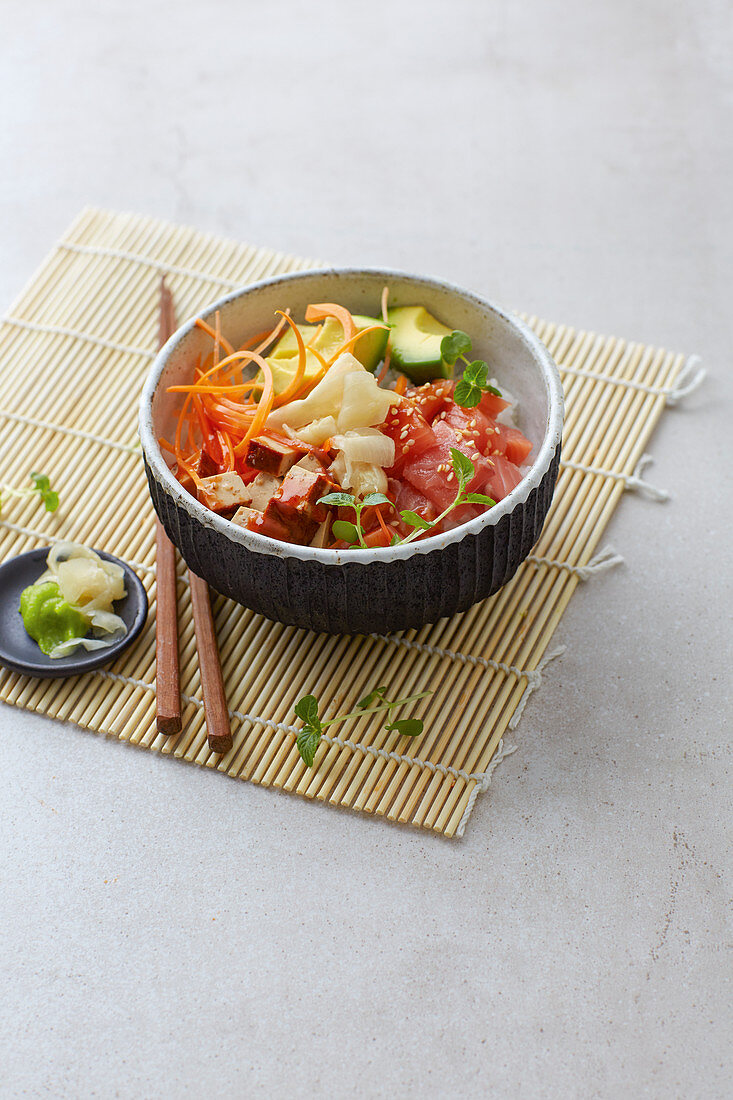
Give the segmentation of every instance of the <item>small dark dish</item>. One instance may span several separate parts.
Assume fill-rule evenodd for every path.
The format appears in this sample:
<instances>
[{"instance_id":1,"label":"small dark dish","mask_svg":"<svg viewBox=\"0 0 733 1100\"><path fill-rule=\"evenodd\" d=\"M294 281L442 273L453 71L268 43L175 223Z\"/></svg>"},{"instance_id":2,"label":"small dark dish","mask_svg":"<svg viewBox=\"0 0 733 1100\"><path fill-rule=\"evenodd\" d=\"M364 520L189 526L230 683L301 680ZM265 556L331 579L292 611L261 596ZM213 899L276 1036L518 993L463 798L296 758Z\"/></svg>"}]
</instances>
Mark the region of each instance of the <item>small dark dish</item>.
<instances>
[{"instance_id":1,"label":"small dark dish","mask_svg":"<svg viewBox=\"0 0 733 1100\"><path fill-rule=\"evenodd\" d=\"M357 313L377 315L383 286L390 286L390 306L421 304L448 326L466 331L472 337L474 354L488 362L492 373L519 402L519 427L534 444L528 474L510 495L483 515L455 530L400 547L338 551L286 544L236 526L205 508L184 490L172 474L157 442L160 436L172 437L180 396L166 392L169 385L190 382L199 355L207 355L212 343L191 319L178 330L158 354L144 387L140 407L140 438L153 503L166 530L190 567L222 594L273 619L314 630L335 633L371 633L416 627L456 613L491 595L510 580L539 537L552 497L558 473L564 399L558 371L546 348L522 322L493 304L448 284L389 271L329 270L294 274L262 282L233 293L201 312L212 322L215 310L220 309L222 330L235 345L274 323L274 311L289 306L298 319L309 302L337 301Z\"/></svg>"},{"instance_id":2,"label":"small dark dish","mask_svg":"<svg viewBox=\"0 0 733 1100\"><path fill-rule=\"evenodd\" d=\"M15 672L41 678L67 677L91 671L109 663L135 641L145 624L148 608L147 596L143 584L127 563L103 551L96 550L100 557L121 566L125 573L126 596L115 604L114 609L123 619L128 629L126 634L116 642L104 649L88 651L82 649L67 657L53 659L44 654L36 643L26 632L19 609L21 592L27 587L35 583L45 570L49 547L34 549L10 559L0 565L0 664Z\"/></svg>"}]
</instances>

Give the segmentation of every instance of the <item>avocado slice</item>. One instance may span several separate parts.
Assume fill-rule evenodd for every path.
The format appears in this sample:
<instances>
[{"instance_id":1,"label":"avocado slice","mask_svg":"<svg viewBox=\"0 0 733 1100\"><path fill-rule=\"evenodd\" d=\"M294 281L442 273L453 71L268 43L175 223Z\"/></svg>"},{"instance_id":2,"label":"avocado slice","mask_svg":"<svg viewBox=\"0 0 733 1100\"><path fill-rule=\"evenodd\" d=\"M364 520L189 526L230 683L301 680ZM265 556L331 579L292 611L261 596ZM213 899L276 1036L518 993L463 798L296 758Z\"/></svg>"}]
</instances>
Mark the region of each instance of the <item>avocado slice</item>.
<instances>
[{"instance_id":1,"label":"avocado slice","mask_svg":"<svg viewBox=\"0 0 733 1100\"><path fill-rule=\"evenodd\" d=\"M383 326L366 334L355 342L352 349L354 355L368 371L373 372L384 357L390 329L376 318L360 315L353 315L357 333L376 325ZM275 392L279 393L285 390L294 376L297 365L298 347L294 332L289 326L266 360L272 369ZM302 324L297 326L306 345L310 343L328 361L344 342L343 328L336 318L329 317L325 320L317 337L313 339L320 326ZM306 357L305 380L314 377L322 367L317 358L307 351Z\"/></svg>"},{"instance_id":2,"label":"avocado slice","mask_svg":"<svg viewBox=\"0 0 733 1100\"><path fill-rule=\"evenodd\" d=\"M437 378L448 378L452 376L452 368L443 361L441 354L441 341L453 331L441 323L422 306L406 306L388 310L388 319L391 326L391 363L418 385Z\"/></svg>"}]
</instances>

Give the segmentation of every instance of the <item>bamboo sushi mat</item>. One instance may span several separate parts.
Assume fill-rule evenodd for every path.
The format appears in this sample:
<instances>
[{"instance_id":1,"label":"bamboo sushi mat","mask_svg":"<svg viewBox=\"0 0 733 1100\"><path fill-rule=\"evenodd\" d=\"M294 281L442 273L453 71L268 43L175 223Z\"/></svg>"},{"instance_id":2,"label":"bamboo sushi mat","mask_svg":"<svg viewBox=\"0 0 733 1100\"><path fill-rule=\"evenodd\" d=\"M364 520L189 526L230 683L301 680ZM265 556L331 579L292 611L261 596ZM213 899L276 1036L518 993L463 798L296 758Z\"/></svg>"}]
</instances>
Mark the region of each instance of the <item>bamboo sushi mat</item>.
<instances>
[{"instance_id":1,"label":"bamboo sushi mat","mask_svg":"<svg viewBox=\"0 0 733 1100\"><path fill-rule=\"evenodd\" d=\"M462 835L477 795L488 787L492 770L507 751L502 737L516 724L530 692L538 686L552 636L578 583L619 559L609 552L596 554L600 538L627 487L662 497L638 477L644 449L664 408L691 388L692 365L681 355L526 318L560 365L566 396L566 423L559 485L541 540L511 583L492 598L451 619L395 636L341 637L317 635L271 622L216 595L213 604L234 736L234 748L224 758L208 752L191 612L183 566L179 578L180 649L185 728L176 738L164 738L155 729L155 590L154 521L136 435L137 398L157 347L159 279L164 272L182 320L230 289L277 274L316 265L140 216L85 209L60 240L0 323L0 420L3 425L0 482L23 486L32 468L48 474L62 501L56 514L47 514L33 498L6 500L0 520L0 559L64 538L106 549L133 564L148 590L151 611L143 635L127 653L106 669L69 679L37 680L0 669L0 699L243 779L437 831L449 837ZM332 729L318 751L315 768L307 769L295 749L294 703L312 692L327 707L322 717L345 711L375 685L386 685L390 699L433 689L411 714L424 719L426 732L415 740L385 732L377 720L361 719Z\"/></svg>"}]
</instances>

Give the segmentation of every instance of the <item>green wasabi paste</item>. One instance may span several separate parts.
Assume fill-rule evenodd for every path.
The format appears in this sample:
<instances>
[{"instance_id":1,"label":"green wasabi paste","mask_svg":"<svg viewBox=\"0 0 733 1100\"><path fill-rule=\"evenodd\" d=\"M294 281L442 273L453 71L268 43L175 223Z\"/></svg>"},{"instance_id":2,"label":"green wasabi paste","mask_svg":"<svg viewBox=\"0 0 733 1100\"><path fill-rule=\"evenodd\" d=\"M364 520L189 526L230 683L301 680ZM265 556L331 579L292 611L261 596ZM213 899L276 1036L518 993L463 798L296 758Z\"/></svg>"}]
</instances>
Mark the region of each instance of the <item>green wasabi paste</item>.
<instances>
[{"instance_id":1,"label":"green wasabi paste","mask_svg":"<svg viewBox=\"0 0 733 1100\"><path fill-rule=\"evenodd\" d=\"M66 602L63 598L58 584L54 580L40 583L36 583L24 589L20 599L20 611L26 631L38 644L44 654L49 655L56 645L73 638L85 636L89 629L89 620Z\"/></svg>"}]
</instances>

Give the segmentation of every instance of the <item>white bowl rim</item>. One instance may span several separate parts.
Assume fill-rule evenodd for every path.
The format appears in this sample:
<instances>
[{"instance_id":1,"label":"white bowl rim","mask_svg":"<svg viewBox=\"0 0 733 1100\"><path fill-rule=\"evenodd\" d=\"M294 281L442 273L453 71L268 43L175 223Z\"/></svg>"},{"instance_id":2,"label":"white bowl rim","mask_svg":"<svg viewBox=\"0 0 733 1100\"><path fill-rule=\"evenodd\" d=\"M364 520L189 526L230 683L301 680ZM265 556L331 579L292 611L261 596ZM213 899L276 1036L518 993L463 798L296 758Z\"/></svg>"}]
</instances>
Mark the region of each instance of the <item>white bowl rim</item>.
<instances>
[{"instance_id":1,"label":"white bowl rim","mask_svg":"<svg viewBox=\"0 0 733 1100\"><path fill-rule=\"evenodd\" d=\"M564 413L563 389L558 369L547 348L524 322L492 301L447 281L393 269L328 267L300 270L261 280L234 290L202 309L178 328L157 354L143 386L139 407L139 434L143 453L154 478L169 496L194 519L224 536L231 542L261 554L318 562L324 565L363 564L394 561L442 549L499 522L502 517L524 502L539 484L550 466L561 439ZM455 294L482 309L487 308L513 328L526 345L539 365L549 392L549 412L546 432L534 462L522 480L510 494L482 515L447 532L402 546L339 550L318 548L282 542L235 525L203 506L181 486L166 463L153 428L152 401L162 372L170 356L194 327L198 318L205 318L245 295L270 286L325 276L378 277L388 283L392 279L407 280Z\"/></svg>"}]
</instances>

